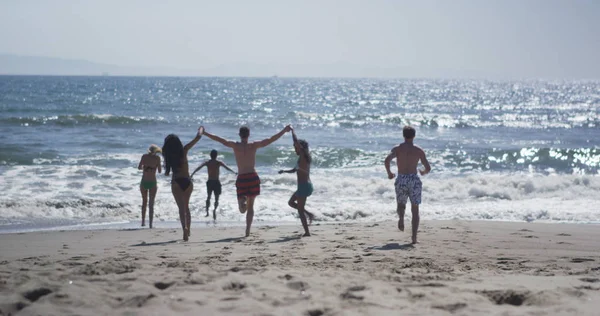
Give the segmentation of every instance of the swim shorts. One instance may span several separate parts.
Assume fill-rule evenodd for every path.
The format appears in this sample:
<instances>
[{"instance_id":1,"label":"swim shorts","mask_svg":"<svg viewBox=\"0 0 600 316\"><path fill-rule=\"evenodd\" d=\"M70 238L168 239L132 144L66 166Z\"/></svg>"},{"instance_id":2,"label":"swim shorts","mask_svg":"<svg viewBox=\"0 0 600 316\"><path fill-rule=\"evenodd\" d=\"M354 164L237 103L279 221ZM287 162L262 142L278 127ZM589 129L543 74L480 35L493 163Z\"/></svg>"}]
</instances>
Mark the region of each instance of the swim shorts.
<instances>
[{"instance_id":1,"label":"swim shorts","mask_svg":"<svg viewBox=\"0 0 600 316\"><path fill-rule=\"evenodd\" d=\"M410 198L411 204L421 205L422 182L417 174L398 174L398 175L395 181L395 190L398 204L406 204L408 198L409 200Z\"/></svg>"},{"instance_id":2,"label":"swim shorts","mask_svg":"<svg viewBox=\"0 0 600 316\"><path fill-rule=\"evenodd\" d=\"M297 190L294 194L298 197L307 197L312 195L313 190L313 186L311 182L306 182L304 183L298 183Z\"/></svg>"},{"instance_id":3,"label":"swim shorts","mask_svg":"<svg viewBox=\"0 0 600 316\"><path fill-rule=\"evenodd\" d=\"M251 197L260 195L260 179L258 175L254 172L255 173L250 173L238 175L236 183L237 194L238 198L244 196Z\"/></svg>"},{"instance_id":4,"label":"swim shorts","mask_svg":"<svg viewBox=\"0 0 600 316\"><path fill-rule=\"evenodd\" d=\"M207 192L209 196L212 193L210 192L214 192L215 195L220 195L222 187L220 181L218 180L209 180L206 182Z\"/></svg>"}]
</instances>

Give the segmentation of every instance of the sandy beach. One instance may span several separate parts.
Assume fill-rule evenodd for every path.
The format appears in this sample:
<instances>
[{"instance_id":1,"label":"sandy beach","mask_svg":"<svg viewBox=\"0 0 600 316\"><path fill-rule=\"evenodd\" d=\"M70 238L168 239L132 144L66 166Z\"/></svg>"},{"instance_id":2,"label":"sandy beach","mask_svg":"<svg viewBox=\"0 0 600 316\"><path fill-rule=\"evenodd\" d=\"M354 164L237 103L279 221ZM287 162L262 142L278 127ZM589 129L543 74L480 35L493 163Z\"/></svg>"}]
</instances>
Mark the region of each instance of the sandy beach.
<instances>
[{"instance_id":1,"label":"sandy beach","mask_svg":"<svg viewBox=\"0 0 600 316\"><path fill-rule=\"evenodd\" d=\"M312 226L313 237L301 238L301 226L256 226L250 238L241 238L243 227L193 229L190 242L182 242L180 229L153 229L38 232L0 235L0 315L162 315L177 314L200 315L496 315L597 315L600 307L600 226L594 225L448 221L423 221L420 236L420 244L410 245L410 232L398 232L395 222L330 224Z\"/></svg>"}]
</instances>

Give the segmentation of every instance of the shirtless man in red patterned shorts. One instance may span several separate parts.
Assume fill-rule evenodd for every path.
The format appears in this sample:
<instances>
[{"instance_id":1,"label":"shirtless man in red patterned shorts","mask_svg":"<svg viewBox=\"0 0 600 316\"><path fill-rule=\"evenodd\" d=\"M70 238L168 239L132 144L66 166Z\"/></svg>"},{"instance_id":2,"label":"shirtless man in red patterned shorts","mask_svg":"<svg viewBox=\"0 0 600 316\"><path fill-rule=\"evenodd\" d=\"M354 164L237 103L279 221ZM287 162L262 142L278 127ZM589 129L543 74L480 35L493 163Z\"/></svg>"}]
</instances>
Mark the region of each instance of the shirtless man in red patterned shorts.
<instances>
[{"instance_id":1,"label":"shirtless man in red patterned shorts","mask_svg":"<svg viewBox=\"0 0 600 316\"><path fill-rule=\"evenodd\" d=\"M250 231L254 215L254 203L256 196L260 195L260 179L255 169L256 153L257 149L267 146L274 142L286 133L290 131L292 126L288 125L278 133L269 138L260 141L248 142L250 132L249 128L244 126L239 129L239 135L242 140L238 142L230 141L209 133L204 130L204 135L211 139L221 143L225 146L233 149L238 169L238 176L236 182L237 194L240 213L246 213L246 236L250 236Z\"/></svg>"}]
</instances>

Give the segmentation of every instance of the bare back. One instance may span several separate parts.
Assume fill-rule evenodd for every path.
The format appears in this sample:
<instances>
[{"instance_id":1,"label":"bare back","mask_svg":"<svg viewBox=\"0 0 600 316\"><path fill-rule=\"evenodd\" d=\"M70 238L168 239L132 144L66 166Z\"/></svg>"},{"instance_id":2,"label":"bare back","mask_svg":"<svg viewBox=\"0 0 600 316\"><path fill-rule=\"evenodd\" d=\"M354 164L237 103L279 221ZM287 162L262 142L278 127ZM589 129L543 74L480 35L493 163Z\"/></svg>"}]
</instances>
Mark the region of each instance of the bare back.
<instances>
[{"instance_id":1,"label":"bare back","mask_svg":"<svg viewBox=\"0 0 600 316\"><path fill-rule=\"evenodd\" d=\"M160 166L161 162L160 157L153 154L144 154L141 159L138 168L139 169L143 170L142 180L149 181L156 181L156 175L157 169L160 173Z\"/></svg>"},{"instance_id":2,"label":"bare back","mask_svg":"<svg viewBox=\"0 0 600 316\"><path fill-rule=\"evenodd\" d=\"M255 170L256 153L258 148L257 142L249 143L237 142L233 144L232 148L234 152L239 174L244 174L257 172Z\"/></svg>"},{"instance_id":3,"label":"bare back","mask_svg":"<svg viewBox=\"0 0 600 316\"><path fill-rule=\"evenodd\" d=\"M392 154L395 156L399 175L400 174L417 174L417 166L420 161L425 164L426 160L424 151L419 147L411 143L405 142L392 149Z\"/></svg>"},{"instance_id":4,"label":"bare back","mask_svg":"<svg viewBox=\"0 0 600 316\"><path fill-rule=\"evenodd\" d=\"M208 180L219 180L221 162L215 159L216 160L210 160L206 162L207 171L208 175Z\"/></svg>"}]
</instances>

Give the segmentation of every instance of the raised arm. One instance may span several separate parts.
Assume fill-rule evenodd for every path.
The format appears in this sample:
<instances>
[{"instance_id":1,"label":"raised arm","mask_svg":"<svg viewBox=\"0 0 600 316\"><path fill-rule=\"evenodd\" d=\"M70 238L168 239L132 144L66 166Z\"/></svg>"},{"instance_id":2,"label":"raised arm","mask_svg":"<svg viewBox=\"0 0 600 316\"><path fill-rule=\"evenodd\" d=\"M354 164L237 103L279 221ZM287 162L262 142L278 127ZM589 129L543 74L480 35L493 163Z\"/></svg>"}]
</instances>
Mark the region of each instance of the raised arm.
<instances>
[{"instance_id":1,"label":"raised arm","mask_svg":"<svg viewBox=\"0 0 600 316\"><path fill-rule=\"evenodd\" d=\"M295 135L295 131L292 127L291 129L293 142L294 144L298 141L297 138L296 133Z\"/></svg>"},{"instance_id":2,"label":"raised arm","mask_svg":"<svg viewBox=\"0 0 600 316\"><path fill-rule=\"evenodd\" d=\"M396 148L393 148L389 155L386 158L384 162L384 163L388 176L389 179L393 179L395 176L395 174L391 172L390 165L391 161L395 158L396 158Z\"/></svg>"},{"instance_id":3,"label":"raised arm","mask_svg":"<svg viewBox=\"0 0 600 316\"><path fill-rule=\"evenodd\" d=\"M202 127L201 126L198 130L196 135L194 139L184 146L184 151L187 153L200 139L204 131L204 128Z\"/></svg>"},{"instance_id":4,"label":"raised arm","mask_svg":"<svg viewBox=\"0 0 600 316\"><path fill-rule=\"evenodd\" d=\"M261 140L263 141L256 142L257 147L260 148L265 147L269 145L274 142L282 136L287 132L289 132L291 130L291 126L289 125L287 125L278 133L274 135L267 139Z\"/></svg>"},{"instance_id":5,"label":"raised arm","mask_svg":"<svg viewBox=\"0 0 600 316\"><path fill-rule=\"evenodd\" d=\"M224 139L218 136L212 134L206 131L204 131L204 135L205 135L209 138L222 144L227 147L232 148L234 147L235 143L235 142Z\"/></svg>"},{"instance_id":6,"label":"raised arm","mask_svg":"<svg viewBox=\"0 0 600 316\"><path fill-rule=\"evenodd\" d=\"M431 167L426 157L425 152L421 150L421 155L420 160L423 165L426 168L424 169L419 170L419 172L421 175L425 175L429 173L431 171Z\"/></svg>"},{"instance_id":7,"label":"raised arm","mask_svg":"<svg viewBox=\"0 0 600 316\"><path fill-rule=\"evenodd\" d=\"M206 166L208 161L207 161L203 163L198 167L194 170L190 177L191 178L192 178L194 174L202 168Z\"/></svg>"},{"instance_id":8,"label":"raised arm","mask_svg":"<svg viewBox=\"0 0 600 316\"><path fill-rule=\"evenodd\" d=\"M227 170L235 174L237 174L237 172L236 172L229 167L224 163L221 161L219 161L220 166L224 167Z\"/></svg>"}]
</instances>

